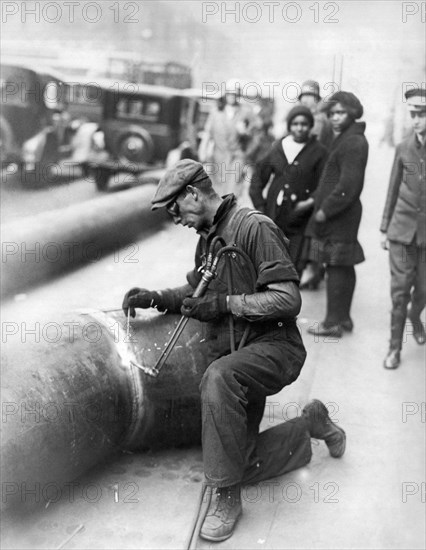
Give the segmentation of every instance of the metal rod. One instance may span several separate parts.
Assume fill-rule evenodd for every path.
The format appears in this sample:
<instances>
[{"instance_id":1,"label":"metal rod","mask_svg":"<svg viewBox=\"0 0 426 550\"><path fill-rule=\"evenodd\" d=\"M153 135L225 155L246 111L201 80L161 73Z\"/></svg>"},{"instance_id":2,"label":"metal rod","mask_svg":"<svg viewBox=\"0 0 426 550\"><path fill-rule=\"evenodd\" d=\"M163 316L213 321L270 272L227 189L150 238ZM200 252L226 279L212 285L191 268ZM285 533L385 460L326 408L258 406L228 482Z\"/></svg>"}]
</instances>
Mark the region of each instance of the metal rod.
<instances>
[{"instance_id":1,"label":"metal rod","mask_svg":"<svg viewBox=\"0 0 426 550\"><path fill-rule=\"evenodd\" d=\"M60 545L56 547L56 550L59 550L63 548L76 534L84 528L84 526L83 524L79 524L75 530L70 534L68 538L63 541Z\"/></svg>"},{"instance_id":2,"label":"metal rod","mask_svg":"<svg viewBox=\"0 0 426 550\"><path fill-rule=\"evenodd\" d=\"M167 360L178 339L183 331L186 325L189 320L189 317L182 316L179 322L174 331L170 340L152 369L149 369L150 372L146 371L149 374L156 377Z\"/></svg>"}]
</instances>

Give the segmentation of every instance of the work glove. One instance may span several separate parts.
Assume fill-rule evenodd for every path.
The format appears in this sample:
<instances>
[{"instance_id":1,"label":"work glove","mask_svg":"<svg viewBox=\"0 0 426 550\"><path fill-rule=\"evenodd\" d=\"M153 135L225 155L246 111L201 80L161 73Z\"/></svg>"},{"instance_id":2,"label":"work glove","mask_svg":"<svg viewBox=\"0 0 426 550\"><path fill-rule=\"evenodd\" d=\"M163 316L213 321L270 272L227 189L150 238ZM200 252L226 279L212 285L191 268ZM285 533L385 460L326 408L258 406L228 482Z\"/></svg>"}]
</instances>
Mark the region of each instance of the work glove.
<instances>
[{"instance_id":1,"label":"work glove","mask_svg":"<svg viewBox=\"0 0 426 550\"><path fill-rule=\"evenodd\" d=\"M206 296L198 298L184 298L182 305L181 312L183 316L191 317L204 322L213 321L217 320L228 312L226 300L226 295L221 293L208 293Z\"/></svg>"},{"instance_id":2,"label":"work glove","mask_svg":"<svg viewBox=\"0 0 426 550\"><path fill-rule=\"evenodd\" d=\"M136 287L129 290L125 295L123 301L122 308L125 315L127 317L129 308L130 310L130 317L135 317L135 307L145 309L151 307L155 307L162 311L165 309L164 302L160 293Z\"/></svg>"}]
</instances>

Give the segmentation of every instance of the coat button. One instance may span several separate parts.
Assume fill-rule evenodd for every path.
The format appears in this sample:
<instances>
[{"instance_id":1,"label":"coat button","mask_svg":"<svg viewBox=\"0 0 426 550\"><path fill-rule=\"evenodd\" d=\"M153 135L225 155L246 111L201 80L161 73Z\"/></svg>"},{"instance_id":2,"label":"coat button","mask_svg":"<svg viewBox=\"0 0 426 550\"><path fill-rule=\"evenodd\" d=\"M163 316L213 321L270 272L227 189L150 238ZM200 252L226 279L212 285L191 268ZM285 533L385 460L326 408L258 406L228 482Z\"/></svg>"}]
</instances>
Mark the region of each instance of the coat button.
<instances>
[{"instance_id":1,"label":"coat button","mask_svg":"<svg viewBox=\"0 0 426 550\"><path fill-rule=\"evenodd\" d=\"M282 327L283 325L283 323L282 322L278 322L278 327Z\"/></svg>"}]
</instances>

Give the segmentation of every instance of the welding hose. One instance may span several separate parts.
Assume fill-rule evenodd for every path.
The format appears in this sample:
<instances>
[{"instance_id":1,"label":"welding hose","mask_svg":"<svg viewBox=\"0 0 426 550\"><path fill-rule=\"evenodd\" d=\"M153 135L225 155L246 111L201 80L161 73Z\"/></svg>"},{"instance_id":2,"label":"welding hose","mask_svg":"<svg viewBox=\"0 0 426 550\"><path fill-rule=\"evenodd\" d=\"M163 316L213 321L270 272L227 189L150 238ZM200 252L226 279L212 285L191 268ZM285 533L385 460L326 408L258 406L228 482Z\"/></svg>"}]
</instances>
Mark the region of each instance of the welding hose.
<instances>
[{"instance_id":1,"label":"welding hose","mask_svg":"<svg viewBox=\"0 0 426 550\"><path fill-rule=\"evenodd\" d=\"M191 523L191 529L187 540L184 547L185 550L192 550L196 549L198 536L210 506L212 495L213 486L203 484L200 491L198 500L193 519ZM201 511L203 504L205 495L207 498L206 503L203 511Z\"/></svg>"},{"instance_id":2,"label":"welding hose","mask_svg":"<svg viewBox=\"0 0 426 550\"><path fill-rule=\"evenodd\" d=\"M197 541L202 526L210 506L212 495L212 486L203 486L201 490L187 542L185 546L185 550L195 550ZM215 273L221 256L226 252L230 253L235 252L243 257L249 265L253 286L253 293L255 290L256 278L256 272L249 256L242 250L233 246L224 246L219 251L211 267ZM232 272L229 258L225 256L228 293L232 295ZM230 328L231 352L235 351L235 341L233 315L230 315ZM240 350L245 344L250 328L248 323L238 347ZM204 510L202 511L203 498L207 492L207 501ZM213 239L212 246L214 241Z\"/></svg>"},{"instance_id":3,"label":"welding hose","mask_svg":"<svg viewBox=\"0 0 426 550\"><path fill-rule=\"evenodd\" d=\"M219 240L222 244L224 241L222 237L216 236L210 245L206 262L206 268L199 283L196 288L192 296L194 298L203 297L212 279L215 277L219 261L225 252L236 253L241 255L245 259L248 264L253 284L253 292L255 287L256 275L255 269L249 256L242 250L234 246L222 246L212 261L214 252L214 248ZM151 374L156 377L167 360L172 350L185 327L190 317L182 316L169 342L162 352L155 365L151 370ZM249 325L247 325L238 349L240 349L244 346L248 336L249 330ZM230 332L232 326L232 331L230 334L231 342L233 341L235 351L235 342L233 321L230 325ZM230 275L228 290L232 293L232 274Z\"/></svg>"},{"instance_id":4,"label":"welding hose","mask_svg":"<svg viewBox=\"0 0 426 550\"><path fill-rule=\"evenodd\" d=\"M243 257L248 265L252 282L252 291L255 292L255 287L257 278L255 269L251 260L247 253L235 246L229 245L221 248L216 256L212 266L212 269L216 270L221 257L225 253L237 253ZM226 256L225 260L226 262L226 274L227 278L228 294L232 295L232 272L229 260ZM234 320L232 314L229 317L231 352L235 351ZM243 335L238 347L239 350L244 346L248 337L251 325L247 324L244 331Z\"/></svg>"}]
</instances>

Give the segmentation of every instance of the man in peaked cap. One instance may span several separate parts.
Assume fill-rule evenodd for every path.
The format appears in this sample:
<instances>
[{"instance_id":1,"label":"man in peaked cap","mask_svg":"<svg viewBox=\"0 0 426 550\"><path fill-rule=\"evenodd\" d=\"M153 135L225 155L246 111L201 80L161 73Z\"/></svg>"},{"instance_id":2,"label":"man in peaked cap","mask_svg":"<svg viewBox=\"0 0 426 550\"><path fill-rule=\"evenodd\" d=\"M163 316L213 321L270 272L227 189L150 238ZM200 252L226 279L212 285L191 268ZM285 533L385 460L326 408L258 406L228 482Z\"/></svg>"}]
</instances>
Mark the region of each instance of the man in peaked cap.
<instances>
[{"instance_id":1,"label":"man in peaked cap","mask_svg":"<svg viewBox=\"0 0 426 550\"><path fill-rule=\"evenodd\" d=\"M175 223L194 228L200 236L195 255L195 266L187 275L188 284L172 289L157 291L135 288L126 293L123 303L124 314L136 315L134 308L155 307L159 310L182 314L206 323L206 345L209 363L200 383L204 472L207 484L216 488L216 498L212 499L200 533L204 539L216 542L229 539L242 512L241 497L241 483L253 483L291 471L308 463L312 455L310 437L326 440L331 456L341 457L345 449L345 432L331 421L325 406L317 399L306 405L301 416L258 434L267 396L274 394L297 379L307 355L295 320L301 305L297 274L289 256L286 238L272 220L256 211L238 207L233 193L220 198L201 164L192 160L182 160L166 173L159 184L152 202L153 210L165 206ZM220 237L226 244L234 246L235 252L228 256L232 276L227 277L224 255L219 262L216 275L204 296L199 298L191 298L206 266L206 256L215 237ZM229 324L231 315L233 320L232 335Z\"/></svg>"},{"instance_id":2,"label":"man in peaked cap","mask_svg":"<svg viewBox=\"0 0 426 550\"><path fill-rule=\"evenodd\" d=\"M384 361L384 367L388 369L396 369L399 365L407 313L412 325L412 333L417 344L422 345L426 343L426 333L420 317L426 302L426 147L426 90L422 88L413 88L404 93L414 132L397 146L389 184L388 192L380 228L382 235L382 247L389 250L389 257L391 276L391 295L392 301L390 346Z\"/></svg>"}]
</instances>

